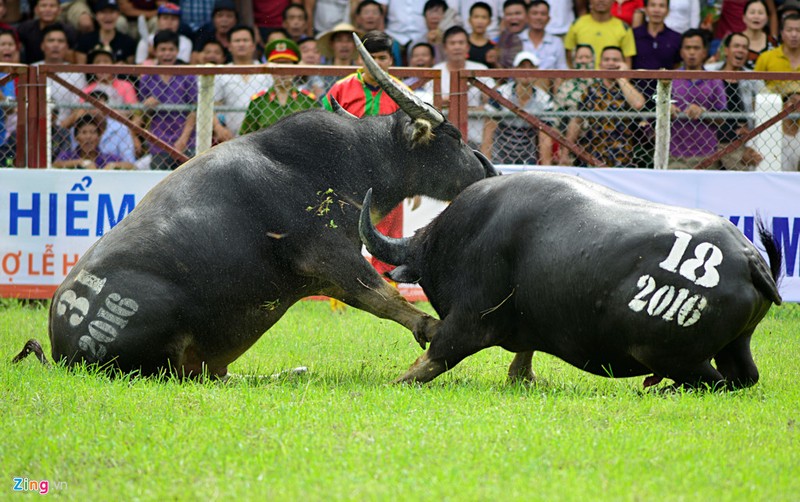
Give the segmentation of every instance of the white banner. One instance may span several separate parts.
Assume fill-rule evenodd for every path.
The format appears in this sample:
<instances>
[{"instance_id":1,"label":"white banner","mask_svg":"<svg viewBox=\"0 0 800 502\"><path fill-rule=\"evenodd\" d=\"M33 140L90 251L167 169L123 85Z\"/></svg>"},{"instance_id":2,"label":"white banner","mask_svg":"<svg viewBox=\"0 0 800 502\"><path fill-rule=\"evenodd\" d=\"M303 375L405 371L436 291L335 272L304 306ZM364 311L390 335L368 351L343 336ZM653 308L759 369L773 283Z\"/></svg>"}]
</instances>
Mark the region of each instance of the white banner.
<instances>
[{"instance_id":1,"label":"white banner","mask_svg":"<svg viewBox=\"0 0 800 502\"><path fill-rule=\"evenodd\" d=\"M95 241L127 215L152 187L166 176L168 172L129 172L31 169L1 169L0 174L0 296L42 298L48 298L80 257Z\"/></svg>"},{"instance_id":2,"label":"white banner","mask_svg":"<svg viewBox=\"0 0 800 502\"><path fill-rule=\"evenodd\" d=\"M45 298L50 296L85 250L133 209L149 189L168 174L164 172L126 172L0 169L0 296ZM548 168L552 170L571 173L619 191L657 202L708 210L726 217L749 237L753 237L756 213L761 216L772 230L783 252L785 276L781 285L781 293L786 301L800 301L800 181L797 173L757 173L702 171L663 171L618 169ZM444 204L425 198L422 207L412 211L409 202L404 205L404 234L410 235L440 212ZM412 298L419 298L419 288L405 285L400 291ZM498 166L505 174L534 168L519 166Z\"/></svg>"}]
</instances>

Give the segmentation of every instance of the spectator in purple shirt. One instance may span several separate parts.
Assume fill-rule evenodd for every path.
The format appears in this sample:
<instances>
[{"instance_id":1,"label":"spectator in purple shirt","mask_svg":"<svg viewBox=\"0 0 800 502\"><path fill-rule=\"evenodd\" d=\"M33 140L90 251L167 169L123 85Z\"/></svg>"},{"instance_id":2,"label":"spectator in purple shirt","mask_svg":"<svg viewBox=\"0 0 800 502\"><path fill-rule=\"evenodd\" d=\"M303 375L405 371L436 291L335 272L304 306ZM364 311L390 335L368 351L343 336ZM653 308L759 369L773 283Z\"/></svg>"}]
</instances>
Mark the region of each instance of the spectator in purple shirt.
<instances>
[{"instance_id":1,"label":"spectator in purple shirt","mask_svg":"<svg viewBox=\"0 0 800 502\"><path fill-rule=\"evenodd\" d=\"M632 68L652 70L665 69L672 70L680 64L680 52L681 34L665 26L665 19L669 12L669 0L645 0L644 11L647 19L646 23L633 29L637 55L632 57ZM634 159L633 164L639 168L651 168L653 164L653 154L655 146L655 138L653 121L645 119L639 122L633 133L636 137ZM632 81L645 98L645 111L653 111L655 107L655 94L658 80L652 79L636 79Z\"/></svg>"},{"instance_id":2,"label":"spectator in purple shirt","mask_svg":"<svg viewBox=\"0 0 800 502\"><path fill-rule=\"evenodd\" d=\"M190 105L196 103L198 95L196 77L189 75L143 75L140 81L140 100L151 112L149 131L167 143L173 145L175 149L192 155L194 146L194 132L196 117L195 111L183 110L164 110L158 105ZM178 34L172 31L165 30L155 34L154 41L156 65L173 65L177 63L177 58L179 41ZM172 170L178 167L178 162L167 153L155 144L150 144L151 169L160 170Z\"/></svg>"},{"instance_id":3,"label":"spectator in purple shirt","mask_svg":"<svg viewBox=\"0 0 800 502\"><path fill-rule=\"evenodd\" d=\"M703 117L707 112L722 111L726 109L727 103L724 82L720 80L694 80L686 78L673 80L672 97L673 101L669 169L694 169L696 165L717 150L718 142L717 135L718 127L714 120ZM683 63L682 69L686 71L704 71L703 65L708 55L709 38L707 30L691 29L682 35L680 52Z\"/></svg>"},{"instance_id":4,"label":"spectator in purple shirt","mask_svg":"<svg viewBox=\"0 0 800 502\"><path fill-rule=\"evenodd\" d=\"M99 148L100 139L104 131L102 124L95 116L88 114L80 116L74 127L74 133L77 146L73 149L62 151L52 166L56 168L99 169L122 169L127 170L134 169L134 165L130 162L123 161L121 157L115 154L101 152Z\"/></svg>"},{"instance_id":5,"label":"spectator in purple shirt","mask_svg":"<svg viewBox=\"0 0 800 502\"><path fill-rule=\"evenodd\" d=\"M653 70L662 69L672 70L678 66L681 61L680 54L681 34L671 29L665 25L664 21L669 12L669 0L645 0L645 11L647 22L633 30L637 53L632 59L632 68ZM657 81L640 79L636 81L637 86L649 101L655 91Z\"/></svg>"}]
</instances>

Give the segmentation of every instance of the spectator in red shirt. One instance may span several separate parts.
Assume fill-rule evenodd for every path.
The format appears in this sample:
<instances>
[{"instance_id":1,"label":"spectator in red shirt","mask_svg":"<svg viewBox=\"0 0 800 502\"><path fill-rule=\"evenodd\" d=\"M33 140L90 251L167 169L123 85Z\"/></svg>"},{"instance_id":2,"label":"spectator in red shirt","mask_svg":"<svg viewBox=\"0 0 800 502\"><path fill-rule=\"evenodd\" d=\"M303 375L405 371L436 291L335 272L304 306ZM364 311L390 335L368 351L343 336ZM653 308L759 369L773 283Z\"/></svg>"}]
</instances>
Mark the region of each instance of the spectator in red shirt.
<instances>
[{"instance_id":1,"label":"spectator in red shirt","mask_svg":"<svg viewBox=\"0 0 800 502\"><path fill-rule=\"evenodd\" d=\"M363 67L356 72L337 82L323 98L322 103L326 109L332 110L331 99L335 99L343 109L359 117L383 115L387 115L399 110L399 106L379 87L377 80ZM378 65L386 72L392 64L393 60L391 52L392 46L392 38L382 32L373 31L367 33L363 39L364 46ZM401 204L387 214L377 227L380 232L391 237L402 237L403 220ZM395 268L373 258L373 264L378 272L382 274Z\"/></svg>"},{"instance_id":2,"label":"spectator in red shirt","mask_svg":"<svg viewBox=\"0 0 800 502\"><path fill-rule=\"evenodd\" d=\"M611 15L620 19L630 26L634 26L634 14L644 8L644 0L615 0L611 7Z\"/></svg>"}]
</instances>

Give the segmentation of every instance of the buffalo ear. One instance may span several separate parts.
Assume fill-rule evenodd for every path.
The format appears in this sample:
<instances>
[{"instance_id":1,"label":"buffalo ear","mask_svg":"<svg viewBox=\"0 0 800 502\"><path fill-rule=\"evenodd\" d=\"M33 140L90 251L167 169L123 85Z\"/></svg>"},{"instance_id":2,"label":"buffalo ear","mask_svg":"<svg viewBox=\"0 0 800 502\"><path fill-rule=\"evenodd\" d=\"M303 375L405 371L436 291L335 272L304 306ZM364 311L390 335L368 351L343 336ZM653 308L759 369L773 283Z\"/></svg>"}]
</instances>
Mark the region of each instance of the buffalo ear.
<instances>
[{"instance_id":1,"label":"buffalo ear","mask_svg":"<svg viewBox=\"0 0 800 502\"><path fill-rule=\"evenodd\" d=\"M417 283L420 279L420 275L413 270L409 266L404 264L397 267L392 270L386 274L389 278L396 282L401 283Z\"/></svg>"},{"instance_id":2,"label":"buffalo ear","mask_svg":"<svg viewBox=\"0 0 800 502\"><path fill-rule=\"evenodd\" d=\"M434 138L433 127L430 121L423 119L415 119L411 125L411 143L413 146L422 145L426 145Z\"/></svg>"}]
</instances>

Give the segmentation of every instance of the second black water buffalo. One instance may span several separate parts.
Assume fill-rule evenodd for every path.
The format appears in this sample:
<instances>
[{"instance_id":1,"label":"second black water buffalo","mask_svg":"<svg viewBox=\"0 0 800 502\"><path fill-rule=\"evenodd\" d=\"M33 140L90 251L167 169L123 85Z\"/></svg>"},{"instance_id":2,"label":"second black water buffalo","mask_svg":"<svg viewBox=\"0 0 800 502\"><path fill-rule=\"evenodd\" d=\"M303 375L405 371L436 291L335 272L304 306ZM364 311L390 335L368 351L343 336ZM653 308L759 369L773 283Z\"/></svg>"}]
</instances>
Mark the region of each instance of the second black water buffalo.
<instances>
[{"instance_id":1,"label":"second black water buffalo","mask_svg":"<svg viewBox=\"0 0 800 502\"><path fill-rule=\"evenodd\" d=\"M439 199L450 199L471 183L496 173L488 161L465 145L458 130L437 111L392 82L359 46L372 73L403 110L392 115L359 119L346 114L315 110L295 114L262 131L227 142L189 161L151 190L130 215L92 246L74 267L54 295L48 322L53 359L72 365L83 362L144 374L172 372L182 375L226 375L227 366L251 346L298 300L309 295L327 295L406 326L424 345L438 321L408 303L378 275L361 254L358 226L360 203L369 187L376 187L375 216L384 215L406 197L421 193Z\"/></svg>"},{"instance_id":2,"label":"second black water buffalo","mask_svg":"<svg viewBox=\"0 0 800 502\"><path fill-rule=\"evenodd\" d=\"M782 257L769 232L761 226L759 232L770 261L769 266L751 242L728 221L710 213L654 203L628 196L570 175L551 173L525 173L482 181L464 190L440 216L410 239L389 239L376 232L365 213L361 223L362 240L373 255L399 267L389 274L397 281L419 282L442 320L429 348L399 380L427 382L475 352L495 345L517 353L508 373L513 378L534 379L530 361L535 350L552 354L579 368L598 375L616 377L648 375L645 386L670 377L677 385L742 387L754 384L760 378L750 350L751 335L772 304L782 303L776 284ZM363 210L370 206L368 193Z\"/></svg>"}]
</instances>

